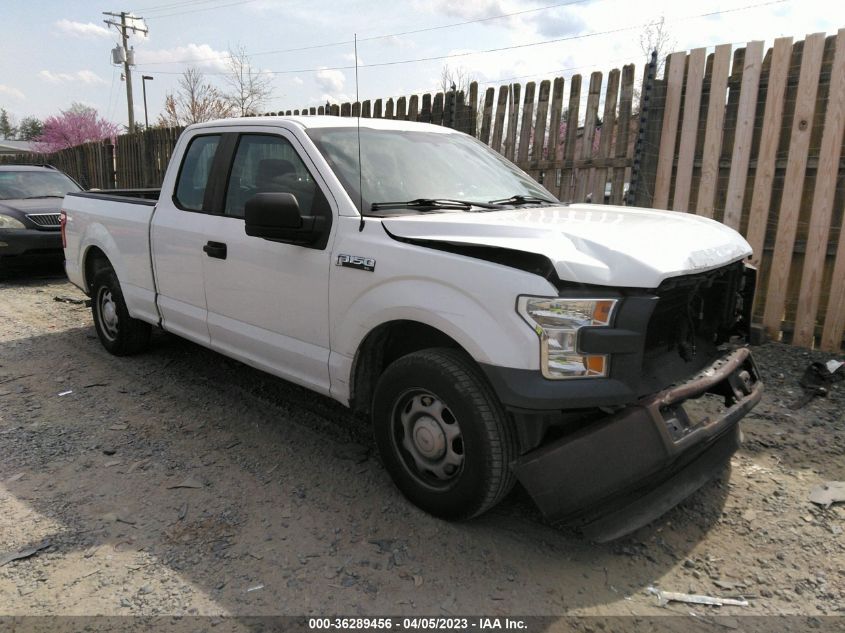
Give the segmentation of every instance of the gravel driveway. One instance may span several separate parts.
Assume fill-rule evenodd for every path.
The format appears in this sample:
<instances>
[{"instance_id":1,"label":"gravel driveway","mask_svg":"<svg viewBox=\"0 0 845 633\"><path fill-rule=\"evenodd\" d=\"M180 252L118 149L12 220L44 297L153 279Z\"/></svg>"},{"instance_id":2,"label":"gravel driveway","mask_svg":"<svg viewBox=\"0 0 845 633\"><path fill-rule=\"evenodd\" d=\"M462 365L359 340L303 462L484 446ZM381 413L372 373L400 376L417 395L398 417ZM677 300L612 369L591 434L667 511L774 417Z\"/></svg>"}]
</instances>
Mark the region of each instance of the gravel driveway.
<instances>
[{"instance_id":1,"label":"gravel driveway","mask_svg":"<svg viewBox=\"0 0 845 633\"><path fill-rule=\"evenodd\" d=\"M735 616L754 614L845 615L845 504L824 509L807 501L810 488L826 480L845 480L845 385L795 411L787 407L802 394L797 381L808 362L829 357L775 343L755 349L767 388L763 401L743 423L746 443L733 460L731 471L653 524L620 541L598 546L544 523L526 494L518 489L496 510L473 522L449 525L408 505L392 485L374 452L366 424L333 402L167 334L156 334L151 352L132 358L113 358L99 345L83 295L59 275L26 270L5 274L0 289L0 554L42 547L31 556L0 566L0 611L3 615L194 614L221 616L289 614L661 615L666 613ZM650 588L748 599L749 607L713 607L673 603L661 608Z\"/></svg>"}]
</instances>

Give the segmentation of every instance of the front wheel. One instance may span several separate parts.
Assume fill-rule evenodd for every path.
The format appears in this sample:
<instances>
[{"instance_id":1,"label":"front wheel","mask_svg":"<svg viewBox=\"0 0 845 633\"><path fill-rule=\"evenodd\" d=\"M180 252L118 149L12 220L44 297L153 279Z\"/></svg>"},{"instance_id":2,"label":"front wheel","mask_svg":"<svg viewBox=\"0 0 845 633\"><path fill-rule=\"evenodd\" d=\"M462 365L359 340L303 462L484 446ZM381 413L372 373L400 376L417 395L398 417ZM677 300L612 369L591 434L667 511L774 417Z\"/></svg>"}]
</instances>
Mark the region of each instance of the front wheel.
<instances>
[{"instance_id":1,"label":"front wheel","mask_svg":"<svg viewBox=\"0 0 845 633\"><path fill-rule=\"evenodd\" d=\"M494 506L512 487L515 480L510 466L517 454L515 434L506 414L491 388L469 358L460 351L451 349L429 349L410 354L395 361L384 372L377 383L373 403L373 425L379 450L386 467L397 486L411 502L433 515L447 519L467 519L479 515Z\"/></svg>"},{"instance_id":2,"label":"front wheel","mask_svg":"<svg viewBox=\"0 0 845 633\"><path fill-rule=\"evenodd\" d=\"M112 268L102 268L95 274L92 284L92 313L96 331L102 344L110 353L120 356L139 353L148 347L151 335L151 324L130 317L117 277Z\"/></svg>"}]
</instances>

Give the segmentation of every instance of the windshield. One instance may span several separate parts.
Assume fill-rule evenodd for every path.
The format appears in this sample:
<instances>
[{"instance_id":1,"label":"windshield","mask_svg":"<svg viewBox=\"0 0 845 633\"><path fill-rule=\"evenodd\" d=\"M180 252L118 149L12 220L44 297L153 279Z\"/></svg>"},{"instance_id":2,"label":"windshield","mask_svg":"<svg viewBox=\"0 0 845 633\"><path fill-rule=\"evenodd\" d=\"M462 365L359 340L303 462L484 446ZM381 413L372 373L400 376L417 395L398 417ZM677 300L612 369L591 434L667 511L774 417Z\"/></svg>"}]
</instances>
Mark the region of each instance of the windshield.
<instances>
[{"instance_id":1,"label":"windshield","mask_svg":"<svg viewBox=\"0 0 845 633\"><path fill-rule=\"evenodd\" d=\"M0 171L0 199L17 199L63 197L66 193L79 191L80 187L65 175L59 172L41 171Z\"/></svg>"},{"instance_id":2,"label":"windshield","mask_svg":"<svg viewBox=\"0 0 845 633\"><path fill-rule=\"evenodd\" d=\"M462 200L485 202L508 199L514 196L536 197L555 202L555 197L530 177L500 155L472 137L462 134L422 131L379 130L362 127L360 131L364 214L370 213L372 203L378 203L427 199ZM359 207L359 180L357 131L355 127L311 128L307 132L338 177L353 202ZM411 213L411 208L394 209L391 213Z\"/></svg>"}]
</instances>

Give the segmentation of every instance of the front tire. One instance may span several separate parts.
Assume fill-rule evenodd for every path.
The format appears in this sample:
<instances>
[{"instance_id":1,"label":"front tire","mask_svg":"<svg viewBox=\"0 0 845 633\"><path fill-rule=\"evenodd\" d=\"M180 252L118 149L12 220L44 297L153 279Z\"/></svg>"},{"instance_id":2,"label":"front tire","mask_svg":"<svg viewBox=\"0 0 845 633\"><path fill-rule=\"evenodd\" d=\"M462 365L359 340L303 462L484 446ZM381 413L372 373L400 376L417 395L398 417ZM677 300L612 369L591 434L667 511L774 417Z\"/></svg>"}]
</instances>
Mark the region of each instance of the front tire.
<instances>
[{"instance_id":1,"label":"front tire","mask_svg":"<svg viewBox=\"0 0 845 633\"><path fill-rule=\"evenodd\" d=\"M498 503L510 490L515 482L510 463L517 457L516 437L507 415L487 382L467 356L458 350L442 348L415 352L393 362L379 378L373 401L373 423L377 445L385 465L397 487L411 502L432 515L451 520L467 519L480 515Z\"/></svg>"},{"instance_id":2,"label":"front tire","mask_svg":"<svg viewBox=\"0 0 845 633\"><path fill-rule=\"evenodd\" d=\"M151 335L151 324L130 317L116 274L111 268L102 268L95 274L92 284L92 313L96 331L102 344L111 354L119 356L137 354L148 348Z\"/></svg>"}]
</instances>

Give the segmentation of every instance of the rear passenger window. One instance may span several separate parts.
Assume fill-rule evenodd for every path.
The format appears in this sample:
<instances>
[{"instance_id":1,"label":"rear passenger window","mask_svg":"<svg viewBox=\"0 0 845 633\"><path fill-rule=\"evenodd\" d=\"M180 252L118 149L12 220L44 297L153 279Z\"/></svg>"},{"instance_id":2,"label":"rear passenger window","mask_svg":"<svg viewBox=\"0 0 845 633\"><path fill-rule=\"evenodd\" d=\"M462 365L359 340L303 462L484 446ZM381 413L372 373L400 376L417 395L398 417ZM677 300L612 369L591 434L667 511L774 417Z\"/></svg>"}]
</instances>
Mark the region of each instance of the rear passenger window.
<instances>
[{"instance_id":1,"label":"rear passenger window","mask_svg":"<svg viewBox=\"0 0 845 633\"><path fill-rule=\"evenodd\" d=\"M305 165L291 144L285 139L279 136L246 134L241 136L237 148L227 189L224 214L229 216L243 218L245 203L257 193L274 192L291 193L296 197L303 217L315 212L324 213L327 206L319 189Z\"/></svg>"},{"instance_id":2,"label":"rear passenger window","mask_svg":"<svg viewBox=\"0 0 845 633\"><path fill-rule=\"evenodd\" d=\"M196 136L190 143L187 150L179 173L175 196L175 201L180 208L188 210L203 211L203 202L215 154L220 141L220 135Z\"/></svg>"}]
</instances>

